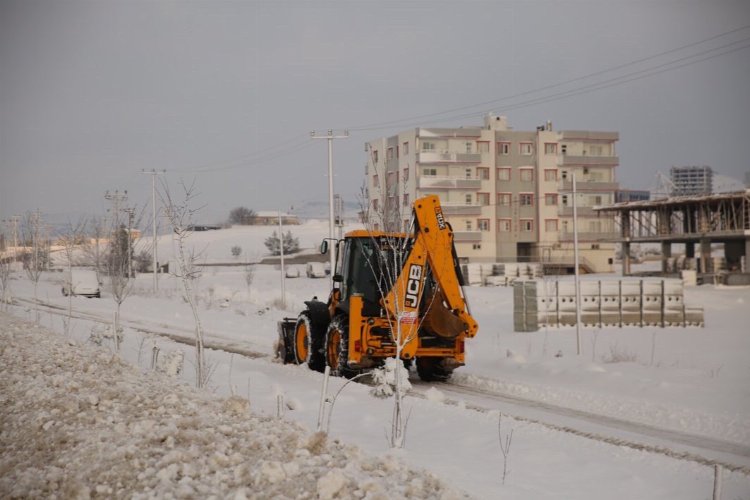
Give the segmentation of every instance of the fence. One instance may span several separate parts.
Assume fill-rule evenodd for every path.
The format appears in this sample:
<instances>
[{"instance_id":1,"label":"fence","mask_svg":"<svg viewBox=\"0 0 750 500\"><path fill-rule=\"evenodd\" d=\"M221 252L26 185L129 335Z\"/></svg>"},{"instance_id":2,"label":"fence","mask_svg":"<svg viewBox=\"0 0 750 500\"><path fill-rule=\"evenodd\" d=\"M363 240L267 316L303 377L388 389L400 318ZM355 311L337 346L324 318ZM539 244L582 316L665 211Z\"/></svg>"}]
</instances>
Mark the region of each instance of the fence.
<instances>
[{"instance_id":1,"label":"fence","mask_svg":"<svg viewBox=\"0 0 750 500\"><path fill-rule=\"evenodd\" d=\"M656 326L660 327L675 326L704 326L703 307L687 307L684 302L683 285L681 280L670 279L654 280L621 280L589 280L581 282L581 321L583 326L641 326ZM556 281L528 280L513 283L514 309L514 331L521 332L537 331L541 326L574 326L576 322L576 304L575 283L571 281Z\"/></svg>"}]
</instances>

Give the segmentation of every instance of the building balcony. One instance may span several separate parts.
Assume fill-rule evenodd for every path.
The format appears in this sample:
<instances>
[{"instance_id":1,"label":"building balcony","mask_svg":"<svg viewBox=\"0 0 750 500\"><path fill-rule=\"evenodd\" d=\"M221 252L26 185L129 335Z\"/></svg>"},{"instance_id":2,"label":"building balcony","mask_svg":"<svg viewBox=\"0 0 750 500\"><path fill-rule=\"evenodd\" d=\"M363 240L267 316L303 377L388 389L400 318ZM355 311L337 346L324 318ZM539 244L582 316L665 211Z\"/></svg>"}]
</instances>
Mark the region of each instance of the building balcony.
<instances>
[{"instance_id":1,"label":"building balcony","mask_svg":"<svg viewBox=\"0 0 750 500\"><path fill-rule=\"evenodd\" d=\"M587 217L598 215L593 209L593 207L581 206L577 206L577 214L580 218L582 216ZM558 215L568 217L573 217L573 206L561 206L558 210Z\"/></svg>"},{"instance_id":2,"label":"building balcony","mask_svg":"<svg viewBox=\"0 0 750 500\"><path fill-rule=\"evenodd\" d=\"M479 205L448 204L441 204L442 210L445 215L452 216L477 216L481 215L482 211L482 207Z\"/></svg>"},{"instance_id":3,"label":"building balcony","mask_svg":"<svg viewBox=\"0 0 750 500\"><path fill-rule=\"evenodd\" d=\"M418 178L417 187L421 189L468 189L473 190L481 188L481 180L477 179L469 179L457 177L433 176L420 176Z\"/></svg>"},{"instance_id":4,"label":"building balcony","mask_svg":"<svg viewBox=\"0 0 750 500\"><path fill-rule=\"evenodd\" d=\"M460 243L463 242L470 242L474 243L477 242L481 242L482 238L482 231L454 231L454 242Z\"/></svg>"},{"instance_id":5,"label":"building balcony","mask_svg":"<svg viewBox=\"0 0 750 500\"><path fill-rule=\"evenodd\" d=\"M619 156L592 156L588 155L584 156L570 155L562 155L560 165L563 166L615 166L619 165Z\"/></svg>"},{"instance_id":6,"label":"building balcony","mask_svg":"<svg viewBox=\"0 0 750 500\"><path fill-rule=\"evenodd\" d=\"M417 154L417 161L422 164L435 163L480 163L482 158L481 153L460 153L444 151L445 152L422 151Z\"/></svg>"},{"instance_id":7,"label":"building balcony","mask_svg":"<svg viewBox=\"0 0 750 500\"><path fill-rule=\"evenodd\" d=\"M619 190L619 184L616 182L589 181L584 179L576 179L576 191L597 192L613 192ZM558 188L560 192L573 192L572 180L566 179L559 182Z\"/></svg>"}]
</instances>

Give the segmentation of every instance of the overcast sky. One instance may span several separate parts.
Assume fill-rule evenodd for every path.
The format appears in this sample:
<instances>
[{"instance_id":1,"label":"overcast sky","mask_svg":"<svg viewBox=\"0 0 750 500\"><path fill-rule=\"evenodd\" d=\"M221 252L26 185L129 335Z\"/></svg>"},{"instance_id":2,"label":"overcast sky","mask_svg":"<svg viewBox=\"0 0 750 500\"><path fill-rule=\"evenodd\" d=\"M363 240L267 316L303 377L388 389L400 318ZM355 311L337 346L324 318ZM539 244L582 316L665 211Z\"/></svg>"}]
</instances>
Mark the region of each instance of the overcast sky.
<instances>
[{"instance_id":1,"label":"overcast sky","mask_svg":"<svg viewBox=\"0 0 750 500\"><path fill-rule=\"evenodd\" d=\"M624 188L654 188L656 173L675 165L711 165L717 173L741 180L750 167L744 149L750 139L750 1L724 1L336 1L332 2L244 1L0 1L0 219L38 208L55 222L105 212L105 191L128 190L129 204L144 207L150 200L151 179L140 169L166 169L169 183L194 179L200 194L201 222L223 221L231 208L242 205L258 210L284 209L307 202L327 202L327 141L309 139L309 131L351 130L350 139L334 141L335 187L347 201L355 201L363 178L365 141L418 126L480 125L484 113L506 114L515 130L530 130L550 119L555 129L584 129L620 132L618 179Z\"/></svg>"}]
</instances>

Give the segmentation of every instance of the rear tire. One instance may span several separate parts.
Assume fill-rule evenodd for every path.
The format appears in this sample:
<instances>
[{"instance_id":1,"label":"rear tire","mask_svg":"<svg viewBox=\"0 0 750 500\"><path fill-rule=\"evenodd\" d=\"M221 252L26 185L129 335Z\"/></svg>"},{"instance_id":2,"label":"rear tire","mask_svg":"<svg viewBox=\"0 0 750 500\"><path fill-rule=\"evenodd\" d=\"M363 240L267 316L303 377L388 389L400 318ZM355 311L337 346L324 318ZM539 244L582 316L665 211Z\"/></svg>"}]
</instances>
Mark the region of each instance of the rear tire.
<instances>
[{"instance_id":1,"label":"rear tire","mask_svg":"<svg viewBox=\"0 0 750 500\"><path fill-rule=\"evenodd\" d=\"M441 363L444 358L436 357L423 357L416 359L416 365L418 374L421 380L426 381L436 381L445 382L452 376L452 370L447 370Z\"/></svg>"},{"instance_id":2,"label":"rear tire","mask_svg":"<svg viewBox=\"0 0 750 500\"><path fill-rule=\"evenodd\" d=\"M355 376L358 372L349 368L348 363L349 329L349 323L346 315L342 314L335 316L327 330L325 343L326 363L336 375L342 376L348 378Z\"/></svg>"},{"instance_id":3,"label":"rear tire","mask_svg":"<svg viewBox=\"0 0 750 500\"><path fill-rule=\"evenodd\" d=\"M297 364L301 364L307 362L310 342L310 332L311 330L309 316L303 312L298 318L295 327L292 342L293 361Z\"/></svg>"}]
</instances>

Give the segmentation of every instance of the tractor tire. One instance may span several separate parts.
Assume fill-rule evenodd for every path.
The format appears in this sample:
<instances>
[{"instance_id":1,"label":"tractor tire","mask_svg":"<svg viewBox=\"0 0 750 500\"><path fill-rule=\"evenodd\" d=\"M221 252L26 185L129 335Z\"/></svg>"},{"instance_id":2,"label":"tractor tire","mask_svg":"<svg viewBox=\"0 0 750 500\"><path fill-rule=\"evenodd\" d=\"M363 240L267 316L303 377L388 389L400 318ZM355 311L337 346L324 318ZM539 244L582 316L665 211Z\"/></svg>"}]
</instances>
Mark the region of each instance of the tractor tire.
<instances>
[{"instance_id":1,"label":"tractor tire","mask_svg":"<svg viewBox=\"0 0 750 500\"><path fill-rule=\"evenodd\" d=\"M418 374L421 380L426 381L434 381L445 382L452 376L452 370L448 370L443 367L441 362L443 358L435 357L418 357L416 360L416 366Z\"/></svg>"},{"instance_id":2,"label":"tractor tire","mask_svg":"<svg viewBox=\"0 0 750 500\"><path fill-rule=\"evenodd\" d=\"M347 363L348 357L349 333L349 324L347 316L343 314L338 314L331 322L327 330L325 343L326 363L335 375L351 378L355 376L358 372L349 368Z\"/></svg>"},{"instance_id":3,"label":"tractor tire","mask_svg":"<svg viewBox=\"0 0 750 500\"><path fill-rule=\"evenodd\" d=\"M325 357L323 353L324 333L322 333L320 328L316 328L311 319L309 312L305 311L299 315L295 327L290 348L292 355L292 362L298 364L307 363L309 369L323 373L325 366Z\"/></svg>"},{"instance_id":4,"label":"tractor tire","mask_svg":"<svg viewBox=\"0 0 750 500\"><path fill-rule=\"evenodd\" d=\"M298 318L296 323L292 340L291 352L293 353L292 362L299 364L307 362L310 342L310 336L311 328L309 316L305 313L301 313Z\"/></svg>"}]
</instances>

